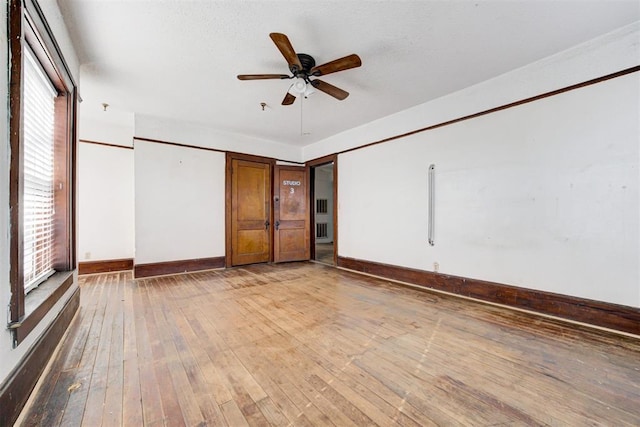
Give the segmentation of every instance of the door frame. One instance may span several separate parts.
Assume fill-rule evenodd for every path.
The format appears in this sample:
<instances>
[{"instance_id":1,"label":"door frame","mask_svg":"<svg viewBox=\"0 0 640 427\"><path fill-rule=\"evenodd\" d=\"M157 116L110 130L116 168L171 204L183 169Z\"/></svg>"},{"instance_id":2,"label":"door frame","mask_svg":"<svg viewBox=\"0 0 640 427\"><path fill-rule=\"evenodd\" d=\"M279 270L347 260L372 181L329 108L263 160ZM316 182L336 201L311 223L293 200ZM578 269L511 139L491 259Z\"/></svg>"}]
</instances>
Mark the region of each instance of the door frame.
<instances>
[{"instance_id":1,"label":"door frame","mask_svg":"<svg viewBox=\"0 0 640 427\"><path fill-rule=\"evenodd\" d=\"M310 215L310 225L311 229L310 236L310 259L315 261L316 253L315 248L316 244L315 219L315 167L333 163L333 238L334 252L333 256L334 266L337 266L338 250L338 154L334 154L311 160L306 162L306 166L310 169L310 189L309 193L310 201L309 207Z\"/></svg>"},{"instance_id":2,"label":"door frame","mask_svg":"<svg viewBox=\"0 0 640 427\"><path fill-rule=\"evenodd\" d=\"M276 161L276 159L233 152L226 152L225 182L225 267L228 268L232 267L232 175L232 160L241 160L270 165L270 173L269 180L273 184L273 172ZM269 233L270 235L270 247L269 262L273 261L273 237L274 210L270 209L269 217L270 227ZM273 206L273 185L271 185L271 192L269 196Z\"/></svg>"}]
</instances>

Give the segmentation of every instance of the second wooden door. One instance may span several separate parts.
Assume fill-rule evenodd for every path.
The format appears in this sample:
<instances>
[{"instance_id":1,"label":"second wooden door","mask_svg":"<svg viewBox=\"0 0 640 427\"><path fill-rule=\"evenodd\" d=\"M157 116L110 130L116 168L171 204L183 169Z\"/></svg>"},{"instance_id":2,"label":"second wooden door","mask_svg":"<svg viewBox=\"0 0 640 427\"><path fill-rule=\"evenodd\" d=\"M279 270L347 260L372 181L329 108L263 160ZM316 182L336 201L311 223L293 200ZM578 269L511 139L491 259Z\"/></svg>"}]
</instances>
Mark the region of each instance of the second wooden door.
<instances>
[{"instance_id":1,"label":"second wooden door","mask_svg":"<svg viewBox=\"0 0 640 427\"><path fill-rule=\"evenodd\" d=\"M302 167L280 166L275 166L274 171L274 262L309 260L310 256L310 228L308 186L308 170Z\"/></svg>"}]
</instances>

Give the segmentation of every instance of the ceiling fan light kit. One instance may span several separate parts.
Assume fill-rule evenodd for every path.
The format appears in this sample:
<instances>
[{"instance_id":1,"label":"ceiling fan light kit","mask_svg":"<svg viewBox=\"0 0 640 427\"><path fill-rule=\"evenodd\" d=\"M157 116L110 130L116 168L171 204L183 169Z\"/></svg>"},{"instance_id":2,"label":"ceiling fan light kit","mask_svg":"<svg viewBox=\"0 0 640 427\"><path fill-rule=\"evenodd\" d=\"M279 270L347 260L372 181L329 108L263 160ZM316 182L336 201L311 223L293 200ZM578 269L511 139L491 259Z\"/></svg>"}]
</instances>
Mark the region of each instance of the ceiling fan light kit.
<instances>
[{"instance_id":1,"label":"ceiling fan light kit","mask_svg":"<svg viewBox=\"0 0 640 427\"><path fill-rule=\"evenodd\" d=\"M281 105L291 105L299 95L307 97L317 89L339 100L343 100L348 97L349 93L337 87L316 78L317 77L361 66L361 61L357 54L352 54L318 66L312 56L302 53L296 53L286 35L279 33L271 33L270 37L287 62L291 75L277 74L265 74L237 75L238 80L288 79L296 79L287 92Z\"/></svg>"},{"instance_id":2,"label":"ceiling fan light kit","mask_svg":"<svg viewBox=\"0 0 640 427\"><path fill-rule=\"evenodd\" d=\"M306 98L316 92L311 84L306 82L303 78L296 78L296 80L291 86L288 93L296 97L301 95Z\"/></svg>"}]
</instances>

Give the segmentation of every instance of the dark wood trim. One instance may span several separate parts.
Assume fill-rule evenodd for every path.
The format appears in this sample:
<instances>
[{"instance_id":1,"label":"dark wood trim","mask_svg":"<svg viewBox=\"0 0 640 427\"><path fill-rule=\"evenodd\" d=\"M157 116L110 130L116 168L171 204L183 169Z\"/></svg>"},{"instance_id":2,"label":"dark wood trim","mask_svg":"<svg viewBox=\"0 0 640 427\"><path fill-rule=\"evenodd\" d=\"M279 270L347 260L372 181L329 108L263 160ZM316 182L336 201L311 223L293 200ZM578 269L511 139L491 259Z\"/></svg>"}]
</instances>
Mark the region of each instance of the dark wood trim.
<instances>
[{"instance_id":1,"label":"dark wood trim","mask_svg":"<svg viewBox=\"0 0 640 427\"><path fill-rule=\"evenodd\" d=\"M173 146L185 148L199 149L200 150L211 151L225 153L226 151L218 149L187 144L173 142L165 141L160 140L134 136L134 146L136 140L153 143Z\"/></svg>"},{"instance_id":2,"label":"dark wood trim","mask_svg":"<svg viewBox=\"0 0 640 427\"><path fill-rule=\"evenodd\" d=\"M334 255L333 257L334 265L337 265L338 261L338 234L339 230L338 223L338 189L339 185L338 176L338 155L334 155L334 159L333 178L333 220L334 224L333 229L333 240Z\"/></svg>"},{"instance_id":3,"label":"dark wood trim","mask_svg":"<svg viewBox=\"0 0 640 427\"><path fill-rule=\"evenodd\" d=\"M320 166L331 163L333 163L333 240L334 254L333 258L334 265L337 265L338 243L338 202L338 154L333 154L309 161L305 164L313 171L310 180L314 180L311 184L312 191L310 192L311 220L311 225L312 229L311 236L311 259L315 259L315 244L316 240L315 233L315 172L314 168Z\"/></svg>"},{"instance_id":4,"label":"dark wood trim","mask_svg":"<svg viewBox=\"0 0 640 427\"><path fill-rule=\"evenodd\" d=\"M73 95L67 92L61 92L54 101L54 112L55 116L54 127L54 174L54 196L53 200L55 212L53 224L55 237L54 242L54 259L53 268L57 271L68 271L73 269L70 250L73 246L71 239L73 187L73 169L74 165L72 148L76 145L71 142L73 124L70 119L70 114L73 110Z\"/></svg>"},{"instance_id":5,"label":"dark wood trim","mask_svg":"<svg viewBox=\"0 0 640 427\"><path fill-rule=\"evenodd\" d=\"M275 258L275 214L275 193L276 189L275 176L275 169L276 161L273 161L270 166L269 182L270 190L270 194L269 207L270 211L269 218L271 225L269 228L269 243L270 249L269 262L273 262ZM238 153L234 153L235 156Z\"/></svg>"},{"instance_id":6,"label":"dark wood trim","mask_svg":"<svg viewBox=\"0 0 640 427\"><path fill-rule=\"evenodd\" d=\"M132 146L126 146L115 144L102 142L83 139L79 139L79 142L84 143L98 145L116 148L120 148L133 150L135 148Z\"/></svg>"},{"instance_id":7,"label":"dark wood trim","mask_svg":"<svg viewBox=\"0 0 640 427\"><path fill-rule=\"evenodd\" d=\"M275 166L277 159L266 157L234 152L226 152L227 156L227 160L241 160L259 163L269 163L272 167Z\"/></svg>"},{"instance_id":8,"label":"dark wood trim","mask_svg":"<svg viewBox=\"0 0 640 427\"><path fill-rule=\"evenodd\" d=\"M228 153L226 154L225 175L225 266L228 268L232 266L232 193L233 195L232 186L232 175L233 171L232 164L232 156Z\"/></svg>"},{"instance_id":9,"label":"dark wood trim","mask_svg":"<svg viewBox=\"0 0 640 427\"><path fill-rule=\"evenodd\" d=\"M335 154L342 154L366 148L383 143L403 138L419 133L439 128L493 113L553 96L592 85L640 71L640 65L639 65L586 81L520 100L472 114L414 130L355 147L336 152ZM308 161L307 164L321 160L325 157Z\"/></svg>"},{"instance_id":10,"label":"dark wood trim","mask_svg":"<svg viewBox=\"0 0 640 427\"><path fill-rule=\"evenodd\" d=\"M63 82L67 90L71 92L77 85L62 52L57 42L42 10L37 0L24 0L24 7L27 13L29 20L29 25L32 26L37 33L37 44L43 47L41 48L50 54L47 56L54 66L55 72Z\"/></svg>"},{"instance_id":11,"label":"dark wood trim","mask_svg":"<svg viewBox=\"0 0 640 427\"><path fill-rule=\"evenodd\" d=\"M64 334L79 308L80 296L80 290L78 287L56 318L18 365L13 370L0 391L0 425L7 426L13 425L27 401L39 378L45 369L56 348L61 342Z\"/></svg>"},{"instance_id":12,"label":"dark wood trim","mask_svg":"<svg viewBox=\"0 0 640 427\"><path fill-rule=\"evenodd\" d=\"M219 149L199 146L193 145L160 140L134 136L132 139L141 141L187 148L190 148L231 154L235 156L239 159L246 160L251 157L258 158L263 158L268 159L274 161L279 161L302 166L306 164L303 162L299 162L290 160L265 157L257 155L253 155L242 153Z\"/></svg>"},{"instance_id":13,"label":"dark wood trim","mask_svg":"<svg viewBox=\"0 0 640 427\"><path fill-rule=\"evenodd\" d=\"M134 261L131 257L126 259L104 260L79 262L78 267L78 272L80 275L110 272L115 271L123 271L132 270L134 266Z\"/></svg>"},{"instance_id":14,"label":"dark wood trim","mask_svg":"<svg viewBox=\"0 0 640 427\"><path fill-rule=\"evenodd\" d=\"M73 282L75 259L75 208L76 152L77 88L60 49L36 0L11 0L9 6L10 68L9 142L11 150L10 159L10 271L9 276L12 295L10 303L9 327L14 333L14 344L19 344L40 322ZM22 213L24 153L22 149L24 121L23 112L23 76L24 52L28 44L38 59L44 62L43 68L58 91L58 95L55 104L54 153L56 166L55 171L55 192L54 201L56 210L55 227L54 267L58 272L25 297L24 291Z\"/></svg>"},{"instance_id":15,"label":"dark wood trim","mask_svg":"<svg viewBox=\"0 0 640 427\"><path fill-rule=\"evenodd\" d=\"M336 161L337 157L336 153L330 155L324 156L316 159L310 160L305 163L308 166L313 167L320 166L331 163Z\"/></svg>"},{"instance_id":16,"label":"dark wood trim","mask_svg":"<svg viewBox=\"0 0 640 427\"><path fill-rule=\"evenodd\" d=\"M309 202L310 228L311 226L310 235L310 259L315 261L316 257L316 212L316 208L315 195L316 191L315 186L315 181L316 173L315 168L307 165L309 180Z\"/></svg>"},{"instance_id":17,"label":"dark wood trim","mask_svg":"<svg viewBox=\"0 0 640 427\"><path fill-rule=\"evenodd\" d=\"M268 157L237 152L231 151L226 151L226 153L232 155L235 159L251 161L263 161L258 159L268 160L273 162L272 165L274 165L278 162L283 162L287 164L282 166L305 166L306 162L300 162L289 160Z\"/></svg>"},{"instance_id":18,"label":"dark wood trim","mask_svg":"<svg viewBox=\"0 0 640 427\"><path fill-rule=\"evenodd\" d=\"M20 322L12 324L11 327L14 331L15 335L15 341L18 345L23 342L30 332L34 330L56 303L74 283L74 273L69 271L56 273L46 281L26 295L25 300L25 314Z\"/></svg>"},{"instance_id":19,"label":"dark wood trim","mask_svg":"<svg viewBox=\"0 0 640 427\"><path fill-rule=\"evenodd\" d=\"M70 186L70 204L69 208L70 220L69 240L70 244L69 251L69 263L70 269L75 268L77 260L77 249L76 245L77 239L77 200L78 178L78 145L76 142L78 138L78 106L79 94L78 90L75 86L71 94L72 109L69 119L70 123L70 157L69 161L70 167L70 172L68 186Z\"/></svg>"},{"instance_id":20,"label":"dark wood trim","mask_svg":"<svg viewBox=\"0 0 640 427\"><path fill-rule=\"evenodd\" d=\"M454 276L345 257L338 257L338 266L346 269L446 292L471 298L543 314L632 334L640 335L640 309L616 304L536 290L462 277Z\"/></svg>"},{"instance_id":21,"label":"dark wood trim","mask_svg":"<svg viewBox=\"0 0 640 427\"><path fill-rule=\"evenodd\" d=\"M205 258L154 263L142 264L136 264L134 267L134 278L138 278L154 276L166 275L212 269L225 268L225 257L213 257L211 258Z\"/></svg>"},{"instance_id":22,"label":"dark wood trim","mask_svg":"<svg viewBox=\"0 0 640 427\"><path fill-rule=\"evenodd\" d=\"M281 166L303 167L307 166L306 165L306 162L300 162L288 160L276 159L276 163L276 165ZM281 162L279 163L277 163L277 162Z\"/></svg>"},{"instance_id":23,"label":"dark wood trim","mask_svg":"<svg viewBox=\"0 0 640 427\"><path fill-rule=\"evenodd\" d=\"M9 210L10 256L9 277L12 297L10 303L10 322L18 322L24 314L23 261L23 241L21 215L21 198L23 182L23 153L22 149L23 129L23 110L22 93L23 77L23 52L22 48L24 13L21 0L11 0L9 4L9 27L8 31L10 55L9 94L9 139L10 151Z\"/></svg>"}]
</instances>

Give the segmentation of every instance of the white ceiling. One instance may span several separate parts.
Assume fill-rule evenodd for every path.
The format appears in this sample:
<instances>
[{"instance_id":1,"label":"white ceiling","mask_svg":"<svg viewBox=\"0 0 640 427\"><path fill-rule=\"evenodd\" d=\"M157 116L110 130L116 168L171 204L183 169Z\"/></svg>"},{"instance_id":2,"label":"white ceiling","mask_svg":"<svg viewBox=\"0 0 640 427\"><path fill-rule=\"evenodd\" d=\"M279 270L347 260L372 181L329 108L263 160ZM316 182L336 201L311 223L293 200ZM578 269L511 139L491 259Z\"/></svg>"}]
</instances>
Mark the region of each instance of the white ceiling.
<instances>
[{"instance_id":1,"label":"white ceiling","mask_svg":"<svg viewBox=\"0 0 640 427\"><path fill-rule=\"evenodd\" d=\"M102 102L108 103L111 109L206 125L216 129L301 146L481 82L573 46L640 19L640 3L636 0L587 0L365 1L267 1L57 0L81 62L81 92L85 114L102 111ZM351 93L347 99L341 102L321 92L288 106L280 105L291 81L287 80L238 81L236 74L288 73L288 65L269 37L269 32L285 32L297 52L311 54L319 64L356 52L362 59L362 67L325 76L321 79ZM260 103L268 104L263 112Z\"/></svg>"}]
</instances>

